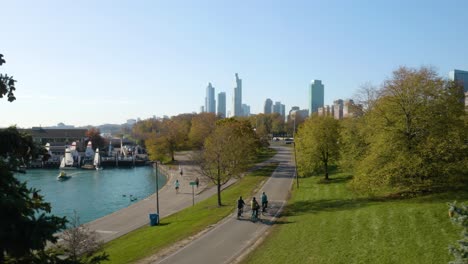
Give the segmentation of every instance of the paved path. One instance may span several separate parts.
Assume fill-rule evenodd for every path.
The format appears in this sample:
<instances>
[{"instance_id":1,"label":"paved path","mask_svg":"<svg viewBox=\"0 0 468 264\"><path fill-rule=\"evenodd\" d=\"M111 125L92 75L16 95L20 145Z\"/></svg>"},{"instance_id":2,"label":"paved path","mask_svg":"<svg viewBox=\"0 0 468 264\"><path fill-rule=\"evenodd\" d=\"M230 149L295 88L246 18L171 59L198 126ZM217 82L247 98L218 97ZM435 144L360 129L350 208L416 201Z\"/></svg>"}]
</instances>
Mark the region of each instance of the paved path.
<instances>
[{"instance_id":1,"label":"paved path","mask_svg":"<svg viewBox=\"0 0 468 264\"><path fill-rule=\"evenodd\" d=\"M192 188L188 183L194 180L198 177L200 181L199 189L195 188L195 203L216 194L216 189L211 187L198 173L194 164L190 160L189 152L181 152L176 155L176 159L181 165L183 175L180 175L179 166L166 167L165 175L168 177L168 181L164 187L160 189L159 194L160 217L162 218L192 205ZM90 230L97 231L103 241L107 242L145 225L149 225L149 213L156 213L156 195L154 194L149 197L130 206L106 216L98 219L87 224ZM174 182L177 178L180 183L179 193L176 195Z\"/></svg>"},{"instance_id":2,"label":"paved path","mask_svg":"<svg viewBox=\"0 0 468 264\"><path fill-rule=\"evenodd\" d=\"M247 249L257 241L268 228L275 224L275 217L281 210L289 194L294 175L294 167L292 163L291 148L283 147L274 147L278 152L273 159L281 163L276 170L256 195L257 199L260 199L260 194L265 191L270 202L268 212L261 216L262 220L255 223L249 221L250 211L244 212L243 219L237 220L235 212L212 229L182 248L162 259L157 255L141 261L148 263L188 263L192 264L201 263L229 263L236 262L245 253Z\"/></svg>"}]
</instances>

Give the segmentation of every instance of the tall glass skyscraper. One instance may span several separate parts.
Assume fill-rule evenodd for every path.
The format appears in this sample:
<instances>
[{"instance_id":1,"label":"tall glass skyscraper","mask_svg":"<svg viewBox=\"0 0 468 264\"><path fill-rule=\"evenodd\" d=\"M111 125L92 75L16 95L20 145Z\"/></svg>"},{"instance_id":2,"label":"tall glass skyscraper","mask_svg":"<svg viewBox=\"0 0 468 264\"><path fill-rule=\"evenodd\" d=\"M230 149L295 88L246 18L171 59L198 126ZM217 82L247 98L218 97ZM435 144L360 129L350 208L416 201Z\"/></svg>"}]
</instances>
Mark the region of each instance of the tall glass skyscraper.
<instances>
[{"instance_id":1,"label":"tall glass skyscraper","mask_svg":"<svg viewBox=\"0 0 468 264\"><path fill-rule=\"evenodd\" d=\"M241 80L238 76L238 73L235 74L236 80L236 87L234 87L233 107L233 112L234 116L243 116L242 109L242 78Z\"/></svg>"},{"instance_id":2,"label":"tall glass skyscraper","mask_svg":"<svg viewBox=\"0 0 468 264\"><path fill-rule=\"evenodd\" d=\"M467 91L468 93L468 71L456 70L456 69L454 70L449 72L449 79L458 83L463 86L465 94Z\"/></svg>"},{"instance_id":3,"label":"tall glass skyscraper","mask_svg":"<svg viewBox=\"0 0 468 264\"><path fill-rule=\"evenodd\" d=\"M217 115L223 118L227 117L226 116L226 93L224 92L220 92L218 95Z\"/></svg>"},{"instance_id":4,"label":"tall glass skyscraper","mask_svg":"<svg viewBox=\"0 0 468 264\"><path fill-rule=\"evenodd\" d=\"M318 108L324 106L324 85L323 85L321 80L312 80L309 91L309 116L310 116L314 113L318 112Z\"/></svg>"},{"instance_id":5,"label":"tall glass skyscraper","mask_svg":"<svg viewBox=\"0 0 468 264\"><path fill-rule=\"evenodd\" d=\"M272 113L272 109L273 103L271 99L267 98L264 105L264 114L270 114Z\"/></svg>"},{"instance_id":6,"label":"tall glass skyscraper","mask_svg":"<svg viewBox=\"0 0 468 264\"><path fill-rule=\"evenodd\" d=\"M216 103L214 95L215 94L215 90L211 83L209 83L206 90L205 105L205 111L208 112L212 113L216 113L216 107L215 105Z\"/></svg>"}]
</instances>

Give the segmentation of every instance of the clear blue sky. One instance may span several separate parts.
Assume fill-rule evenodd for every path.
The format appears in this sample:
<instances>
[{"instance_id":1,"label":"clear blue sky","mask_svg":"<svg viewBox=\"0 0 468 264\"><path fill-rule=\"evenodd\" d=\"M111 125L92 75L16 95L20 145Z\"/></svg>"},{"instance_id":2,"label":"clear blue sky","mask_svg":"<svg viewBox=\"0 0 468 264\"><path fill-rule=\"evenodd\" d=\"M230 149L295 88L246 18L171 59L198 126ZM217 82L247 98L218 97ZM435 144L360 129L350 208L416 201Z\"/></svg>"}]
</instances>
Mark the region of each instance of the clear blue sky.
<instances>
[{"instance_id":1,"label":"clear blue sky","mask_svg":"<svg viewBox=\"0 0 468 264\"><path fill-rule=\"evenodd\" d=\"M292 105L307 108L308 85L312 79L321 79L325 86L325 104L339 98L350 98L364 82L380 85L400 64L411 67L432 66L444 77L454 68L468 70L468 1L215 1L18 1L0 1L0 51L7 61L0 70L18 79L15 103L0 102L0 126L16 125L23 127L55 125L60 122L75 125L97 125L105 123L123 123L130 118L170 115L198 111L203 104L207 83L212 81L217 93L223 91L227 93L228 112L232 107L232 97L236 71L243 80L243 101L251 106L251 113L262 112L266 97L284 103L288 112Z\"/></svg>"}]
</instances>

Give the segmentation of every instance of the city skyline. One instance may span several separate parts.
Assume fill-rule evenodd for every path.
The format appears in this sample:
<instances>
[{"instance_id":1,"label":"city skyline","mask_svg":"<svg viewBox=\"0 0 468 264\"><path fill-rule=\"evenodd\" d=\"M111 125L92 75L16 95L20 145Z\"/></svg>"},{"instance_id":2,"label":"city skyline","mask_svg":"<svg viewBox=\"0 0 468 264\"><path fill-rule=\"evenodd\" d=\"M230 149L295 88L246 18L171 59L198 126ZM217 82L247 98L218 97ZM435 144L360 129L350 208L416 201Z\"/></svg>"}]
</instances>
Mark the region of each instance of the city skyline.
<instances>
[{"instance_id":1,"label":"city skyline","mask_svg":"<svg viewBox=\"0 0 468 264\"><path fill-rule=\"evenodd\" d=\"M138 117L142 119L197 112L205 97L201 91L209 81L219 90L226 92L226 107L232 116L233 74L237 72L243 81L242 101L250 105L252 114L263 113L265 98L274 98L288 106L298 106L302 109L308 109L308 92L310 80L321 79L326 85L323 103L331 105L334 100L351 98L360 86L368 82L378 86L400 66L414 67L433 66L441 76L448 78L448 73L455 69L468 71L468 41L463 24L468 2L453 4L438 1L344 2L295 1L286 3L266 1L252 3L247 1L234 4L218 2L174 3L84 1L74 3L64 3L60 1L24 2L10 1L2 4L3 14L0 21L4 26L1 51L7 63L0 67L0 72L13 76L17 81L16 102L0 104L0 111L7 113L0 122L1 127L17 124L19 127L50 126L62 122L76 126L123 123L128 119Z\"/></svg>"}]
</instances>

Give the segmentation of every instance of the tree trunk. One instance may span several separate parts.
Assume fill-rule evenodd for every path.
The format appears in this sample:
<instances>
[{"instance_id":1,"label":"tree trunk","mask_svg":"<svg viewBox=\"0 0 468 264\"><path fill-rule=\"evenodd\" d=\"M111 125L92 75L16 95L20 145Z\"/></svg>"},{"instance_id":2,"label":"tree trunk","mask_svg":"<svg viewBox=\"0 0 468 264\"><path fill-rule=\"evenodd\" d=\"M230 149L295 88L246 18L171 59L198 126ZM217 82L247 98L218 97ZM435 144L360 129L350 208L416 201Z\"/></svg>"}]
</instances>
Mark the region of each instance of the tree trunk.
<instances>
[{"instance_id":1,"label":"tree trunk","mask_svg":"<svg viewBox=\"0 0 468 264\"><path fill-rule=\"evenodd\" d=\"M219 173L219 168L218 170L218 179L217 188L218 202L218 206L222 206L221 199L221 181Z\"/></svg>"},{"instance_id":2,"label":"tree trunk","mask_svg":"<svg viewBox=\"0 0 468 264\"><path fill-rule=\"evenodd\" d=\"M324 162L325 176L325 180L329 180L329 176L327 175L329 175L328 170L328 162L326 161Z\"/></svg>"}]
</instances>

